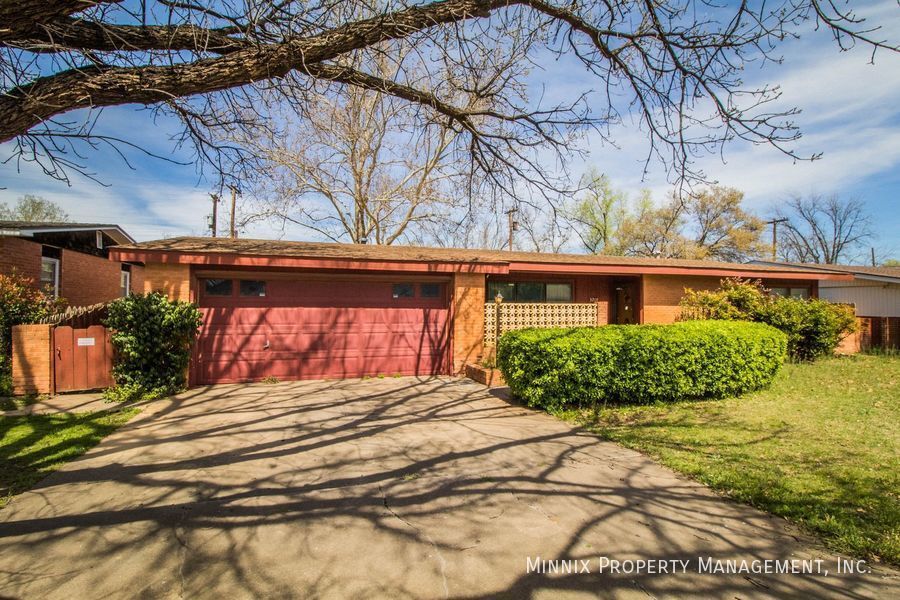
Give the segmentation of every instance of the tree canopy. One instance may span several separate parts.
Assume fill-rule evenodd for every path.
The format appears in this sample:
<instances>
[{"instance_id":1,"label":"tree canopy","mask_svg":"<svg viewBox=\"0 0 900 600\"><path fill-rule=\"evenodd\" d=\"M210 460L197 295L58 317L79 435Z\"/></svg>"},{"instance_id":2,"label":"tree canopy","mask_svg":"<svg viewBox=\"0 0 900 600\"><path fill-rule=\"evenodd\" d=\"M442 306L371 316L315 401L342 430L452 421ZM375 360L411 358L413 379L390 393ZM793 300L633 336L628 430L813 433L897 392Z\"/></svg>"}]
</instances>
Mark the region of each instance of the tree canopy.
<instances>
[{"instance_id":1,"label":"tree canopy","mask_svg":"<svg viewBox=\"0 0 900 600\"><path fill-rule=\"evenodd\" d=\"M60 223L70 221L69 216L58 204L35 195L27 194L20 197L15 205L0 204L0 220L13 221L44 222Z\"/></svg>"},{"instance_id":2,"label":"tree canopy","mask_svg":"<svg viewBox=\"0 0 900 600\"><path fill-rule=\"evenodd\" d=\"M657 205L646 190L636 198L631 198L624 192L614 188L606 177L590 171L587 177L585 192L568 212L572 230L588 251L596 254L741 261L758 256L761 251L762 221L742 207L743 193L733 188L714 186L701 189L682 198L670 197L667 202Z\"/></svg>"},{"instance_id":3,"label":"tree canopy","mask_svg":"<svg viewBox=\"0 0 900 600\"><path fill-rule=\"evenodd\" d=\"M663 161L677 181L705 179L693 161L733 139L768 144L794 157L791 143L800 135L792 120L795 110L772 107L780 92L775 85L748 86L741 76L747 62L776 60L783 40L815 28L828 30L842 49L859 43L873 49L897 50L896 41L885 40L875 24L864 23L849 5L813 0L725 3L702 0L589 0L581 2L538 0L342 1L147 0L139 3L110 0L0 0L0 139L17 159L37 162L48 175L63 179L85 168L85 145L141 145L141 140L114 139L95 130L97 111L77 111L127 104L145 105L180 118L184 128L178 142L192 144L199 160L227 178L235 161L248 160L248 154L222 140L220 132L279 126L263 111L260 94L277 94L301 116L317 109L307 91L323 81L378 91L409 103L456 132L452 149L463 162L512 195L524 181L545 190L559 191L550 168L573 151L570 137L591 130L613 143L615 124L634 120L647 137L647 157ZM546 91L529 83L528 77L546 57L571 59L589 75L585 87L557 103L543 100ZM396 58L400 42L416 49L427 67L452 72L446 79L420 78ZM379 55L398 64L399 77L385 78L354 58L357 54Z\"/></svg>"}]
</instances>

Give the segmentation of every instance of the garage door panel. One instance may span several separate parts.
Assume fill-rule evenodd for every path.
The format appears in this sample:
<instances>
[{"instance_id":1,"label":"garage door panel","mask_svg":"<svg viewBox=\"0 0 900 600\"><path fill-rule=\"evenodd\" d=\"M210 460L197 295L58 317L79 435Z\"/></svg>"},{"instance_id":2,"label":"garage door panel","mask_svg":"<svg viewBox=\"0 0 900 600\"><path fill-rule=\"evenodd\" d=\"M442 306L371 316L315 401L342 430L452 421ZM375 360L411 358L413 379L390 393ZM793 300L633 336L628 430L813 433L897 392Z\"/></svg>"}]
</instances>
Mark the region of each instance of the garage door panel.
<instances>
[{"instance_id":1,"label":"garage door panel","mask_svg":"<svg viewBox=\"0 0 900 600\"><path fill-rule=\"evenodd\" d=\"M201 300L204 322L195 360L199 383L235 382L274 377L281 379L303 379L403 375L428 375L448 373L449 311L443 298L411 298L391 299L391 284L382 282L334 285L330 282L281 282L278 287L268 286L274 293L272 299L228 299L216 298ZM329 297L341 306L318 306ZM296 292L296 297L287 299L282 295ZM300 305L301 301L315 305Z\"/></svg>"}]
</instances>

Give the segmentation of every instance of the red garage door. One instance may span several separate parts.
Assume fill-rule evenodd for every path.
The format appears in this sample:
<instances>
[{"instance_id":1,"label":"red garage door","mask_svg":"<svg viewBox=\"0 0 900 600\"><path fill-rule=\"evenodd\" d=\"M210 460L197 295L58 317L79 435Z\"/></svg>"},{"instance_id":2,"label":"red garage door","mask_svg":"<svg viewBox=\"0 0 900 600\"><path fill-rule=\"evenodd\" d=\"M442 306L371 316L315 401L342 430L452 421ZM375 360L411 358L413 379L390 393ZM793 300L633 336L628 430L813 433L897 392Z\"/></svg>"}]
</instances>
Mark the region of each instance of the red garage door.
<instances>
[{"instance_id":1,"label":"red garage door","mask_svg":"<svg viewBox=\"0 0 900 600\"><path fill-rule=\"evenodd\" d=\"M357 377L383 375L428 375L448 373L448 319L447 283L443 282L379 281L362 281L211 278L200 280L200 303L204 319L195 359L195 381L200 384L252 381L272 376L281 380Z\"/></svg>"}]
</instances>

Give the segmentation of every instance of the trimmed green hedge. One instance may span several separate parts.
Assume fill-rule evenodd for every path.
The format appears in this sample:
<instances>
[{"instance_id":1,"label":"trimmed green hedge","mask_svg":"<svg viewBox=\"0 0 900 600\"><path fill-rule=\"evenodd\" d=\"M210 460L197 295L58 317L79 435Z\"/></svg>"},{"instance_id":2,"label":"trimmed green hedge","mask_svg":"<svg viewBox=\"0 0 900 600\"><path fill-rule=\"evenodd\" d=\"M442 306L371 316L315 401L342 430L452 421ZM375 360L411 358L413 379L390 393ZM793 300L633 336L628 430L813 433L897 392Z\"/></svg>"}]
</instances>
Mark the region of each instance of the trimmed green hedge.
<instances>
[{"instance_id":1,"label":"trimmed green hedge","mask_svg":"<svg viewBox=\"0 0 900 600\"><path fill-rule=\"evenodd\" d=\"M531 406L554 410L570 406L588 407L603 403L643 403L733 395L768 386L788 355L786 335L771 326L758 323L708 320L677 323L670 325L628 325L559 329L526 329L505 333L498 343L498 365L513 394Z\"/></svg>"}]
</instances>

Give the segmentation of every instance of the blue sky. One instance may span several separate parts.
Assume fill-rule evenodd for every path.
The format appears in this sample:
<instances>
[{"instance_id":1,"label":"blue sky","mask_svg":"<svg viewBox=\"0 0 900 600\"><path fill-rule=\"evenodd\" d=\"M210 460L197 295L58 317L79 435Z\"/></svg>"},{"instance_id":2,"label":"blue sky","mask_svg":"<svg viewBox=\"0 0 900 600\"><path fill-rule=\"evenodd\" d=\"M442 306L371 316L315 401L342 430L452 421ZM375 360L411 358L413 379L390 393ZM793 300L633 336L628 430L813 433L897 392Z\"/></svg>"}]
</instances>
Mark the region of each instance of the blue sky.
<instances>
[{"instance_id":1,"label":"blue sky","mask_svg":"<svg viewBox=\"0 0 900 600\"><path fill-rule=\"evenodd\" d=\"M709 177L744 191L746 206L764 215L792 192L852 195L864 200L873 218L878 239L874 242L884 255L900 256L900 55L880 51L874 65L868 64L869 52L862 49L841 53L826 32L812 32L780 48L785 60L782 65L748 66L743 78L749 83L779 83L783 90L782 106L799 106L803 111L796 120L805 135L794 147L801 154L824 153L818 162L795 162L769 147L736 142L725 147L724 160L716 154L700 162ZM0 201L12 202L24 193L35 193L57 202L76 220L118 223L140 240L179 235L200 235L205 232L210 188L192 164L173 164L126 150L134 169L130 169L108 149L87 155L86 164L107 187L74 175L71 187L43 176L34 165L7 163L0 168ZM591 154L573 165L575 177L592 164L608 175L616 186L634 191L647 187L660 199L669 189L664 171L655 164L642 180L643 157L646 153L646 137L628 122L612 131L619 148L605 147L595 139L583 140ZM100 121L103 131L149 147L153 152L187 162L191 157L174 149L170 137L176 125L164 119L154 121L151 111L133 107L105 109ZM557 91L590 87L592 82L569 64L559 63L533 73L535 81ZM865 12L885 25L885 36L900 39L900 9L893 0L870 4ZM258 237L279 237L286 234L273 225L258 224L246 234ZM0 146L0 157L7 158L9 150Z\"/></svg>"}]
</instances>

